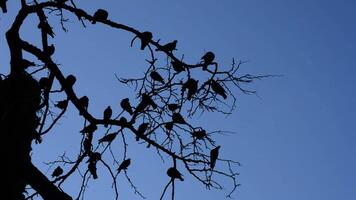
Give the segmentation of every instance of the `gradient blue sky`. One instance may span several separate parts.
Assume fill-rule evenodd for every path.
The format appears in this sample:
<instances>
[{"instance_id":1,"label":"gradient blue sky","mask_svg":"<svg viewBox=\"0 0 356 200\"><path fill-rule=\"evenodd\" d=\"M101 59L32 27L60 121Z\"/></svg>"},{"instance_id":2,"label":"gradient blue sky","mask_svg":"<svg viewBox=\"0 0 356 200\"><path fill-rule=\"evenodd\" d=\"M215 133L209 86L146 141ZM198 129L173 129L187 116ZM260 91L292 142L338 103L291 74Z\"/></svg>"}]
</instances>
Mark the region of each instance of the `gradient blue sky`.
<instances>
[{"instance_id":1,"label":"gradient blue sky","mask_svg":"<svg viewBox=\"0 0 356 200\"><path fill-rule=\"evenodd\" d=\"M221 152L223 156L237 160L241 162L239 183L243 184L235 194L233 198L245 200L299 200L303 199L352 200L356 198L356 119L354 115L356 111L356 79L354 74L356 65L356 27L356 2L352 0L268 0L196 0L164 1L125 0L89 1L80 0L78 4L92 13L98 8L105 8L110 12L110 19L135 27L140 30L149 30L164 41L178 40L178 54L185 54L185 58L195 63L205 50L213 50L221 64L230 64L232 58L251 61L244 66L242 71L254 74L282 74L283 77L266 79L255 83L250 87L258 91L258 96L239 95L237 111L226 119L219 114L202 119L202 123L208 130L225 129L236 133L218 137L219 143L223 145ZM57 35L54 42L58 43L55 60L62 64L63 72L77 74L78 80L76 88L81 95L86 94L93 99L91 103L92 111L100 116L103 109L108 105L118 105L119 99L128 95L133 95L132 90L118 85L113 73L126 77L140 75L144 70L144 58L147 54L129 46L132 35L115 30L111 30L101 25L93 26L89 24L85 30L75 21L68 23L69 33L64 33L56 26L55 30ZM129 156L135 159L129 171L134 181L143 193L150 199L157 199L167 180L165 170L169 163L162 163L153 151L138 145L130 145ZM42 145L34 147L33 159L42 170L47 171L47 166L41 163L52 160L54 155L60 155L66 148L69 155L75 155L77 150L78 132L81 128L82 120L73 116L76 112L67 114L52 134L45 137ZM206 191L204 187L184 172L187 181L177 184L177 199L202 199L211 200L222 199L227 191ZM9 58L4 33L13 19L15 3L9 1L9 15L0 15L0 71L6 74ZM108 180L103 174L100 180L92 182L85 199L110 199L112 194ZM127 186L127 182L121 176L120 191L122 199L138 199ZM29 20L23 31L24 38L31 40L38 40L39 36L30 25L37 22ZM72 184L67 184L64 189L73 195L77 189ZM75 177L71 180L75 183L79 180ZM117 106L114 112L120 112Z\"/></svg>"}]
</instances>

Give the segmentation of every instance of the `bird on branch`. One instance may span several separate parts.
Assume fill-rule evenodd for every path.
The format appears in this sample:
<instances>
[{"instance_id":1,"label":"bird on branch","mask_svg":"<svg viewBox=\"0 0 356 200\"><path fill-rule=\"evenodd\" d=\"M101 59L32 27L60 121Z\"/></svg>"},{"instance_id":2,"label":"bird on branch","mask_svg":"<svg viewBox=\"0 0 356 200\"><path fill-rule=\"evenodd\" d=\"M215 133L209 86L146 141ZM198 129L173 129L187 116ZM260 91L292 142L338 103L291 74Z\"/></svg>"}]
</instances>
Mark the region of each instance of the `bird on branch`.
<instances>
[{"instance_id":1,"label":"bird on branch","mask_svg":"<svg viewBox=\"0 0 356 200\"><path fill-rule=\"evenodd\" d=\"M198 89L198 80L192 79L194 78L189 78L183 85L181 91L184 93L187 88L188 90L187 99L190 100L193 96L194 95L195 95Z\"/></svg>"},{"instance_id":2,"label":"bird on branch","mask_svg":"<svg viewBox=\"0 0 356 200\"><path fill-rule=\"evenodd\" d=\"M59 166L56 168L55 169L52 174L52 177L57 177L61 175L62 173L63 175L63 169Z\"/></svg>"},{"instance_id":3,"label":"bird on branch","mask_svg":"<svg viewBox=\"0 0 356 200\"><path fill-rule=\"evenodd\" d=\"M214 168L219 155L219 152L220 146L218 146L216 147L210 151L210 166L211 170Z\"/></svg>"},{"instance_id":4,"label":"bird on branch","mask_svg":"<svg viewBox=\"0 0 356 200\"><path fill-rule=\"evenodd\" d=\"M111 119L112 115L112 110L110 106L109 106L104 110L103 114L104 126L106 129L108 126L109 120Z\"/></svg>"},{"instance_id":5,"label":"bird on branch","mask_svg":"<svg viewBox=\"0 0 356 200\"><path fill-rule=\"evenodd\" d=\"M129 101L129 98L124 98L120 103L120 105L124 111L128 112L131 116L133 113L132 107Z\"/></svg>"},{"instance_id":6,"label":"bird on branch","mask_svg":"<svg viewBox=\"0 0 356 200\"><path fill-rule=\"evenodd\" d=\"M221 96L225 99L227 98L226 92L225 90L217 81L213 80L212 79L211 84L212 90L217 94Z\"/></svg>"},{"instance_id":7,"label":"bird on branch","mask_svg":"<svg viewBox=\"0 0 356 200\"><path fill-rule=\"evenodd\" d=\"M174 70L178 73L183 72L181 71L185 71L185 68L182 62L178 61L171 61L171 64Z\"/></svg>"},{"instance_id":8,"label":"bird on branch","mask_svg":"<svg viewBox=\"0 0 356 200\"><path fill-rule=\"evenodd\" d=\"M181 173L176 169L176 168L172 167L167 170L167 174L170 178L174 179L178 179L182 181L184 181L184 180Z\"/></svg>"},{"instance_id":9,"label":"bird on branch","mask_svg":"<svg viewBox=\"0 0 356 200\"><path fill-rule=\"evenodd\" d=\"M99 21L103 21L107 20L108 16L108 12L106 10L102 9L98 9L94 14L93 17L92 24L94 24L98 21L101 22Z\"/></svg>"},{"instance_id":10,"label":"bird on branch","mask_svg":"<svg viewBox=\"0 0 356 200\"><path fill-rule=\"evenodd\" d=\"M131 163L131 159L127 159L123 161L119 166L117 170L118 170L118 174L119 172L120 174L121 170L126 170L129 166Z\"/></svg>"},{"instance_id":11,"label":"bird on branch","mask_svg":"<svg viewBox=\"0 0 356 200\"><path fill-rule=\"evenodd\" d=\"M201 60L203 60L203 70L207 70L208 65L212 64L212 63L215 58L215 54L212 52L210 51L208 52L202 56Z\"/></svg>"},{"instance_id":12,"label":"bird on branch","mask_svg":"<svg viewBox=\"0 0 356 200\"><path fill-rule=\"evenodd\" d=\"M111 133L106 135L97 141L99 141L99 144L105 142L111 143L116 137L117 133Z\"/></svg>"},{"instance_id":13,"label":"bird on branch","mask_svg":"<svg viewBox=\"0 0 356 200\"><path fill-rule=\"evenodd\" d=\"M152 79L152 80L160 82L162 84L166 83L165 82L163 78L158 72L154 71L153 70L150 74L150 76Z\"/></svg>"},{"instance_id":14,"label":"bird on branch","mask_svg":"<svg viewBox=\"0 0 356 200\"><path fill-rule=\"evenodd\" d=\"M177 44L177 40L175 40L171 42L157 48L156 51L159 51L170 52L170 53L174 51L174 50L178 50L176 48Z\"/></svg>"}]
</instances>

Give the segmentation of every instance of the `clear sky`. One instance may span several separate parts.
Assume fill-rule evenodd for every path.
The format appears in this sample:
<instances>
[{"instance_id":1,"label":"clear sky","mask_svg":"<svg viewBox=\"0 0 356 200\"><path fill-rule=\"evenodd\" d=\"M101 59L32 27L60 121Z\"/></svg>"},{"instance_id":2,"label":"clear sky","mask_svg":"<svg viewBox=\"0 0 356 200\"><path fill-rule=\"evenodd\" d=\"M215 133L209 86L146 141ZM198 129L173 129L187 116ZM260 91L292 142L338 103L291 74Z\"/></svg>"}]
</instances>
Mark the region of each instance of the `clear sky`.
<instances>
[{"instance_id":1,"label":"clear sky","mask_svg":"<svg viewBox=\"0 0 356 200\"><path fill-rule=\"evenodd\" d=\"M112 20L132 26L140 30L151 30L156 38L160 38L164 41L178 40L178 55L184 54L186 59L194 63L200 58L205 49L214 51L219 62L226 65L230 64L232 58L249 61L241 71L253 74L282 74L282 77L265 79L254 83L249 87L258 91L258 96L238 94L238 108L235 113L227 118L218 114L201 119L201 123L209 130L223 129L236 132L216 138L222 146L221 154L225 157L234 159L241 162L239 181L242 185L235 194L233 198L245 200L299 200L303 199L354 200L356 196L356 119L354 115L356 111L356 80L355 75L356 59L356 2L352 0L223 0L196 0L164 1L125 0L89 1L82 0L77 4L92 13L98 8L108 9ZM85 94L92 98L91 103L92 111L99 116L107 105L117 105L114 113L120 112L118 103L121 98L133 95L132 90L117 83L113 73L123 77L138 76L145 70L144 59L147 54L135 48L129 48L132 35L98 25L81 28L75 20L68 23L69 32L65 33L55 26L57 49L54 57L66 74L72 73L77 75L78 80L76 88L79 94ZM165 173L168 163L162 163L155 152L133 143L129 148L129 156L134 159L132 166L128 172L142 193L150 199L157 199L167 180ZM75 145L78 141L82 120L73 116L76 112L67 114L52 134L45 136L44 141L40 146L34 146L33 159L42 170L47 171L48 167L41 162L49 162L55 155L61 155L66 148L69 155L74 155L79 148ZM177 199L200 199L211 200L222 199L227 191L208 191L184 171L186 181L177 184ZM15 3L9 1L9 15L0 15L0 72L6 73L9 60L4 33L13 19ZM103 174L101 179L92 182L86 196L88 200L112 198L111 184ZM35 31L38 23L30 20L23 31L24 37L29 40L38 40L39 36ZM138 199L127 186L127 182L121 176L120 191L122 199ZM76 194L77 189L71 183L63 188L71 194ZM75 183L79 180L75 177L71 180ZM57 20L51 20L52 24L56 24Z\"/></svg>"}]
</instances>

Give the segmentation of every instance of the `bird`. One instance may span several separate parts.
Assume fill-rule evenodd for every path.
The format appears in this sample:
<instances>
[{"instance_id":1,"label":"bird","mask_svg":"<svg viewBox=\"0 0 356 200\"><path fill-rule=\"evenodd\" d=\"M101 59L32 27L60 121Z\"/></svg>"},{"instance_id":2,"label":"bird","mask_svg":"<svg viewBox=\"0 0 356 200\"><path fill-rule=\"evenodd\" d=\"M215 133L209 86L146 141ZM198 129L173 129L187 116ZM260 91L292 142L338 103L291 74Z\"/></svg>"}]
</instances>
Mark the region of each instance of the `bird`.
<instances>
[{"instance_id":1,"label":"bird","mask_svg":"<svg viewBox=\"0 0 356 200\"><path fill-rule=\"evenodd\" d=\"M154 71L153 70L150 74L150 77L155 81L157 81L161 83L162 84L166 83L165 82L163 78L158 72Z\"/></svg>"},{"instance_id":2,"label":"bird","mask_svg":"<svg viewBox=\"0 0 356 200\"><path fill-rule=\"evenodd\" d=\"M115 138L117 134L118 133L111 133L106 135L97 141L99 141L99 144L105 142L111 143Z\"/></svg>"},{"instance_id":3,"label":"bird","mask_svg":"<svg viewBox=\"0 0 356 200\"><path fill-rule=\"evenodd\" d=\"M83 143L84 151L85 152L87 153L91 152L92 146L91 142L89 138L86 138Z\"/></svg>"},{"instance_id":4,"label":"bird","mask_svg":"<svg viewBox=\"0 0 356 200\"><path fill-rule=\"evenodd\" d=\"M173 104L169 104L167 105L169 110L173 112L178 109L180 108L179 104L177 104L171 103Z\"/></svg>"},{"instance_id":5,"label":"bird","mask_svg":"<svg viewBox=\"0 0 356 200\"><path fill-rule=\"evenodd\" d=\"M42 77L41 79L40 77L39 84L40 88L44 90L48 89L50 85L50 82L48 78L46 77Z\"/></svg>"},{"instance_id":6,"label":"bird","mask_svg":"<svg viewBox=\"0 0 356 200\"><path fill-rule=\"evenodd\" d=\"M172 167L167 170L167 174L170 178L174 179L178 179L182 181L184 181L184 180L181 173L174 167Z\"/></svg>"},{"instance_id":7,"label":"bird","mask_svg":"<svg viewBox=\"0 0 356 200\"><path fill-rule=\"evenodd\" d=\"M20 64L23 69L26 69L33 66L36 66L35 63L25 59L22 59L20 62Z\"/></svg>"},{"instance_id":8,"label":"bird","mask_svg":"<svg viewBox=\"0 0 356 200\"><path fill-rule=\"evenodd\" d=\"M206 53L202 56L201 60L203 60L203 70L206 70L209 64L210 65L212 63L215 58L215 54L212 52L210 51Z\"/></svg>"},{"instance_id":9,"label":"bird","mask_svg":"<svg viewBox=\"0 0 356 200\"><path fill-rule=\"evenodd\" d=\"M181 71L185 71L185 68L182 62L178 61L171 61L171 64L174 70L178 73L183 72Z\"/></svg>"},{"instance_id":10,"label":"bird","mask_svg":"<svg viewBox=\"0 0 356 200\"><path fill-rule=\"evenodd\" d=\"M81 107L82 108L85 110L87 110L89 103L89 98L86 96L81 97L78 101L79 101L79 104ZM83 115L82 111L81 110L79 114L82 115Z\"/></svg>"},{"instance_id":11,"label":"bird","mask_svg":"<svg viewBox=\"0 0 356 200\"><path fill-rule=\"evenodd\" d=\"M42 21L38 24L38 28L40 29L46 34L53 38L54 38L55 34L52 27L49 25L47 21L42 22Z\"/></svg>"},{"instance_id":12,"label":"bird","mask_svg":"<svg viewBox=\"0 0 356 200\"><path fill-rule=\"evenodd\" d=\"M182 116L181 114L177 113L173 113L172 118L172 122L178 124L186 124L186 122Z\"/></svg>"},{"instance_id":13,"label":"bird","mask_svg":"<svg viewBox=\"0 0 356 200\"><path fill-rule=\"evenodd\" d=\"M107 129L109 121L112 116L112 110L110 106L108 106L104 111L103 113L104 127L106 127Z\"/></svg>"},{"instance_id":14,"label":"bird","mask_svg":"<svg viewBox=\"0 0 356 200\"><path fill-rule=\"evenodd\" d=\"M94 124L89 124L89 125L83 128L83 129L79 132L83 134L88 133L92 133L96 131L97 130L97 126Z\"/></svg>"},{"instance_id":15,"label":"bird","mask_svg":"<svg viewBox=\"0 0 356 200\"><path fill-rule=\"evenodd\" d=\"M60 176L63 172L63 169L59 166L56 168L55 169L52 174L52 177L56 177Z\"/></svg>"},{"instance_id":16,"label":"bird","mask_svg":"<svg viewBox=\"0 0 356 200\"><path fill-rule=\"evenodd\" d=\"M88 167L89 172L90 172L93 177L93 179L97 179L98 178L97 173L96 162L89 162Z\"/></svg>"},{"instance_id":17,"label":"bird","mask_svg":"<svg viewBox=\"0 0 356 200\"><path fill-rule=\"evenodd\" d=\"M98 9L94 14L93 17L92 24L94 24L98 21L103 21L107 20L108 16L108 12L106 10L102 9Z\"/></svg>"},{"instance_id":18,"label":"bird","mask_svg":"<svg viewBox=\"0 0 356 200\"><path fill-rule=\"evenodd\" d=\"M68 75L65 80L65 83L67 87L73 87L73 85L74 85L76 81L76 77L75 76L71 74L72 75Z\"/></svg>"},{"instance_id":19,"label":"bird","mask_svg":"<svg viewBox=\"0 0 356 200\"><path fill-rule=\"evenodd\" d=\"M132 106L130 105L129 98L125 98L120 102L120 106L121 106L123 110L127 112L131 115L133 114Z\"/></svg>"},{"instance_id":20,"label":"bird","mask_svg":"<svg viewBox=\"0 0 356 200\"><path fill-rule=\"evenodd\" d=\"M171 52L174 50L178 50L176 48L177 44L177 40L175 40L171 42L157 48L156 51L160 51Z\"/></svg>"},{"instance_id":21,"label":"bird","mask_svg":"<svg viewBox=\"0 0 356 200\"><path fill-rule=\"evenodd\" d=\"M138 141L140 137L144 135L144 134L147 130L149 125L149 123L143 123L140 125L139 126L137 130L137 134L136 141Z\"/></svg>"},{"instance_id":22,"label":"bird","mask_svg":"<svg viewBox=\"0 0 356 200\"><path fill-rule=\"evenodd\" d=\"M198 89L198 83L199 81L192 78L190 78L183 84L182 89L183 94L187 88L188 90L187 99L190 100L197 91Z\"/></svg>"},{"instance_id":23,"label":"bird","mask_svg":"<svg viewBox=\"0 0 356 200\"><path fill-rule=\"evenodd\" d=\"M151 97L145 93L143 94L142 95L142 101L146 103L145 104L152 106L152 108L156 109L157 108L157 104L153 101Z\"/></svg>"},{"instance_id":24,"label":"bird","mask_svg":"<svg viewBox=\"0 0 356 200\"><path fill-rule=\"evenodd\" d=\"M46 47L45 52L47 56L50 56L54 54L55 50L55 47L52 43L52 45Z\"/></svg>"},{"instance_id":25,"label":"bird","mask_svg":"<svg viewBox=\"0 0 356 200\"><path fill-rule=\"evenodd\" d=\"M151 32L148 31L142 32L140 36L141 42L141 48L139 49L144 50L147 45L148 47L149 42L152 40L153 36L153 34Z\"/></svg>"},{"instance_id":26,"label":"bird","mask_svg":"<svg viewBox=\"0 0 356 200\"><path fill-rule=\"evenodd\" d=\"M101 154L98 152L93 152L89 154L89 158L87 162L88 163L92 162L96 162L100 160L101 160Z\"/></svg>"},{"instance_id":27,"label":"bird","mask_svg":"<svg viewBox=\"0 0 356 200\"><path fill-rule=\"evenodd\" d=\"M67 108L69 100L68 102L68 99L60 101L57 101L57 104L54 106L62 110L65 110Z\"/></svg>"},{"instance_id":28,"label":"bird","mask_svg":"<svg viewBox=\"0 0 356 200\"><path fill-rule=\"evenodd\" d=\"M164 125L167 130L170 131L173 129L174 124L171 120L171 122L168 122Z\"/></svg>"},{"instance_id":29,"label":"bird","mask_svg":"<svg viewBox=\"0 0 356 200\"><path fill-rule=\"evenodd\" d=\"M210 167L212 170L215 166L217 158L218 160L220 146L218 146L216 147L210 151Z\"/></svg>"},{"instance_id":30,"label":"bird","mask_svg":"<svg viewBox=\"0 0 356 200\"><path fill-rule=\"evenodd\" d=\"M130 158L125 160L119 165L119 166L117 170L118 170L118 174L119 172L120 174L121 170L126 170L129 166L131 163L131 159Z\"/></svg>"},{"instance_id":31,"label":"bird","mask_svg":"<svg viewBox=\"0 0 356 200\"><path fill-rule=\"evenodd\" d=\"M194 131L191 133L193 137L195 137L197 139L202 139L206 137L207 135L205 130L201 129L201 130Z\"/></svg>"},{"instance_id":32,"label":"bird","mask_svg":"<svg viewBox=\"0 0 356 200\"><path fill-rule=\"evenodd\" d=\"M211 84L212 90L217 94L221 96L225 99L227 98L226 92L225 90L217 81L213 80L212 79Z\"/></svg>"},{"instance_id":33,"label":"bird","mask_svg":"<svg viewBox=\"0 0 356 200\"><path fill-rule=\"evenodd\" d=\"M0 0L0 8L1 8L3 13L7 13L7 5L6 4L7 0Z\"/></svg>"},{"instance_id":34,"label":"bird","mask_svg":"<svg viewBox=\"0 0 356 200\"><path fill-rule=\"evenodd\" d=\"M122 126L127 126L128 121L127 120L125 117L121 117L119 120L119 124Z\"/></svg>"}]
</instances>

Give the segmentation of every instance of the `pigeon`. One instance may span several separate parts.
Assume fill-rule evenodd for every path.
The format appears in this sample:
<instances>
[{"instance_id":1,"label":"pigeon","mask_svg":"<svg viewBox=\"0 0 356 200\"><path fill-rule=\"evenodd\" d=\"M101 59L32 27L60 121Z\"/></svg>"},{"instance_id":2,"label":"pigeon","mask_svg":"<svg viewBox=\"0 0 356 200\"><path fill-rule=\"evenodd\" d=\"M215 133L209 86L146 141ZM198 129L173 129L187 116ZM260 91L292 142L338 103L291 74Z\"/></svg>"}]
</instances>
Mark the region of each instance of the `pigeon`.
<instances>
[{"instance_id":1,"label":"pigeon","mask_svg":"<svg viewBox=\"0 0 356 200\"><path fill-rule=\"evenodd\" d=\"M149 124L150 123L143 123L140 125L139 126L137 130L137 134L136 141L140 140L139 139L139 137L143 136L146 131L147 131Z\"/></svg>"},{"instance_id":2,"label":"pigeon","mask_svg":"<svg viewBox=\"0 0 356 200\"><path fill-rule=\"evenodd\" d=\"M106 127L108 127L108 123L112 115L112 110L110 106L109 106L104 110L103 117L104 123L104 127L108 128Z\"/></svg>"},{"instance_id":3,"label":"pigeon","mask_svg":"<svg viewBox=\"0 0 356 200\"><path fill-rule=\"evenodd\" d=\"M193 131L191 134L193 134L191 135L197 139L203 139L207 136L206 131L202 129L202 130Z\"/></svg>"},{"instance_id":4,"label":"pigeon","mask_svg":"<svg viewBox=\"0 0 356 200\"><path fill-rule=\"evenodd\" d=\"M89 124L89 125L83 128L80 132L80 133L85 134L86 133L90 133L88 134L95 132L97 130L97 126L94 124Z\"/></svg>"},{"instance_id":5,"label":"pigeon","mask_svg":"<svg viewBox=\"0 0 356 200\"><path fill-rule=\"evenodd\" d=\"M220 146L218 146L216 147L210 151L210 167L212 170L215 166L217 158L218 160Z\"/></svg>"},{"instance_id":6,"label":"pigeon","mask_svg":"<svg viewBox=\"0 0 356 200\"><path fill-rule=\"evenodd\" d=\"M42 77L39 81L39 85L41 89L45 90L49 88L50 84L50 82L48 78L46 77Z\"/></svg>"},{"instance_id":7,"label":"pigeon","mask_svg":"<svg viewBox=\"0 0 356 200\"><path fill-rule=\"evenodd\" d=\"M73 87L73 85L74 85L76 81L76 77L73 75L68 75L65 80L65 83L67 87Z\"/></svg>"},{"instance_id":8,"label":"pigeon","mask_svg":"<svg viewBox=\"0 0 356 200\"><path fill-rule=\"evenodd\" d=\"M62 110L65 110L67 108L68 104L69 101L67 100L61 100L63 101L58 101L56 105L54 106Z\"/></svg>"},{"instance_id":9,"label":"pigeon","mask_svg":"<svg viewBox=\"0 0 356 200\"><path fill-rule=\"evenodd\" d=\"M1 8L3 13L7 13L7 3L6 5L7 0L0 0L0 8Z\"/></svg>"},{"instance_id":10,"label":"pigeon","mask_svg":"<svg viewBox=\"0 0 356 200\"><path fill-rule=\"evenodd\" d=\"M52 177L56 177L60 176L63 172L63 169L59 166L56 168L55 169L52 174Z\"/></svg>"},{"instance_id":11,"label":"pigeon","mask_svg":"<svg viewBox=\"0 0 356 200\"><path fill-rule=\"evenodd\" d=\"M227 98L226 92L225 90L217 81L213 80L212 79L211 84L212 90L217 94L221 96L225 99Z\"/></svg>"},{"instance_id":12,"label":"pigeon","mask_svg":"<svg viewBox=\"0 0 356 200\"><path fill-rule=\"evenodd\" d=\"M186 122L182 116L181 114L177 113L173 113L172 118L172 122L178 124L186 124Z\"/></svg>"},{"instance_id":13,"label":"pigeon","mask_svg":"<svg viewBox=\"0 0 356 200\"><path fill-rule=\"evenodd\" d=\"M160 51L171 52L174 50L176 50L177 40L175 40L171 42L157 48L156 51Z\"/></svg>"},{"instance_id":14,"label":"pigeon","mask_svg":"<svg viewBox=\"0 0 356 200\"><path fill-rule=\"evenodd\" d=\"M115 138L117 134L115 133L111 133L106 135L97 141L99 141L99 144L105 142L111 143Z\"/></svg>"},{"instance_id":15,"label":"pigeon","mask_svg":"<svg viewBox=\"0 0 356 200\"><path fill-rule=\"evenodd\" d=\"M161 83L162 84L166 83L165 82L161 75L157 72L156 71L152 71L150 74L150 77L155 81L157 81Z\"/></svg>"},{"instance_id":16,"label":"pigeon","mask_svg":"<svg viewBox=\"0 0 356 200\"><path fill-rule=\"evenodd\" d=\"M188 89L188 93L187 98L189 101L197 91L198 89L198 80L192 79L194 78L190 78L183 84L182 88L182 92L185 92L186 89Z\"/></svg>"},{"instance_id":17,"label":"pigeon","mask_svg":"<svg viewBox=\"0 0 356 200\"><path fill-rule=\"evenodd\" d=\"M174 123L172 122L168 122L164 125L167 130L170 131L173 129Z\"/></svg>"},{"instance_id":18,"label":"pigeon","mask_svg":"<svg viewBox=\"0 0 356 200\"><path fill-rule=\"evenodd\" d=\"M129 166L131 163L131 159L127 159L125 160L119 165L118 169L118 173L122 172L120 171L122 170L126 170Z\"/></svg>"},{"instance_id":19,"label":"pigeon","mask_svg":"<svg viewBox=\"0 0 356 200\"><path fill-rule=\"evenodd\" d=\"M94 14L93 17L92 24L94 24L98 21L103 21L107 20L108 16L108 12L106 10L102 9L98 9Z\"/></svg>"},{"instance_id":20,"label":"pigeon","mask_svg":"<svg viewBox=\"0 0 356 200\"><path fill-rule=\"evenodd\" d=\"M50 56L54 54L55 50L55 46L53 44L51 45L47 47L46 46L45 52L47 56Z\"/></svg>"},{"instance_id":21,"label":"pigeon","mask_svg":"<svg viewBox=\"0 0 356 200\"><path fill-rule=\"evenodd\" d=\"M89 172L90 172L93 177L93 179L97 179L98 178L97 173L96 162L89 162L88 167Z\"/></svg>"},{"instance_id":22,"label":"pigeon","mask_svg":"<svg viewBox=\"0 0 356 200\"><path fill-rule=\"evenodd\" d=\"M185 71L185 68L182 62L178 61L171 61L171 64L174 70L178 73L183 72L181 71Z\"/></svg>"},{"instance_id":23,"label":"pigeon","mask_svg":"<svg viewBox=\"0 0 356 200\"><path fill-rule=\"evenodd\" d=\"M139 49L144 50L147 45L148 47L149 42L152 40L153 36L151 32L147 31L146 32L142 32L140 36L141 42L141 48Z\"/></svg>"},{"instance_id":24,"label":"pigeon","mask_svg":"<svg viewBox=\"0 0 356 200\"><path fill-rule=\"evenodd\" d=\"M146 103L145 104L152 106L152 108L156 109L157 108L157 104L154 102L150 96L144 93L143 95L142 93L142 101Z\"/></svg>"},{"instance_id":25,"label":"pigeon","mask_svg":"<svg viewBox=\"0 0 356 200\"><path fill-rule=\"evenodd\" d=\"M84 151L87 153L91 152L92 146L91 142L89 138L86 138L83 143Z\"/></svg>"},{"instance_id":26,"label":"pigeon","mask_svg":"<svg viewBox=\"0 0 356 200\"><path fill-rule=\"evenodd\" d=\"M211 51L207 52L207 53L203 55L201 59L203 60L203 70L206 70L209 64L210 65L212 63L215 58L215 54L212 52Z\"/></svg>"},{"instance_id":27,"label":"pigeon","mask_svg":"<svg viewBox=\"0 0 356 200\"><path fill-rule=\"evenodd\" d=\"M184 180L181 173L176 169L176 168L172 167L167 170L167 174L170 178L174 179L178 179L182 181L184 181Z\"/></svg>"},{"instance_id":28,"label":"pigeon","mask_svg":"<svg viewBox=\"0 0 356 200\"><path fill-rule=\"evenodd\" d=\"M168 109L173 112L176 110L180 108L179 104L168 104Z\"/></svg>"},{"instance_id":29,"label":"pigeon","mask_svg":"<svg viewBox=\"0 0 356 200\"><path fill-rule=\"evenodd\" d=\"M121 106L123 110L127 112L131 115L133 114L132 106L131 106L128 98L123 99L120 103L120 107Z\"/></svg>"}]
</instances>

